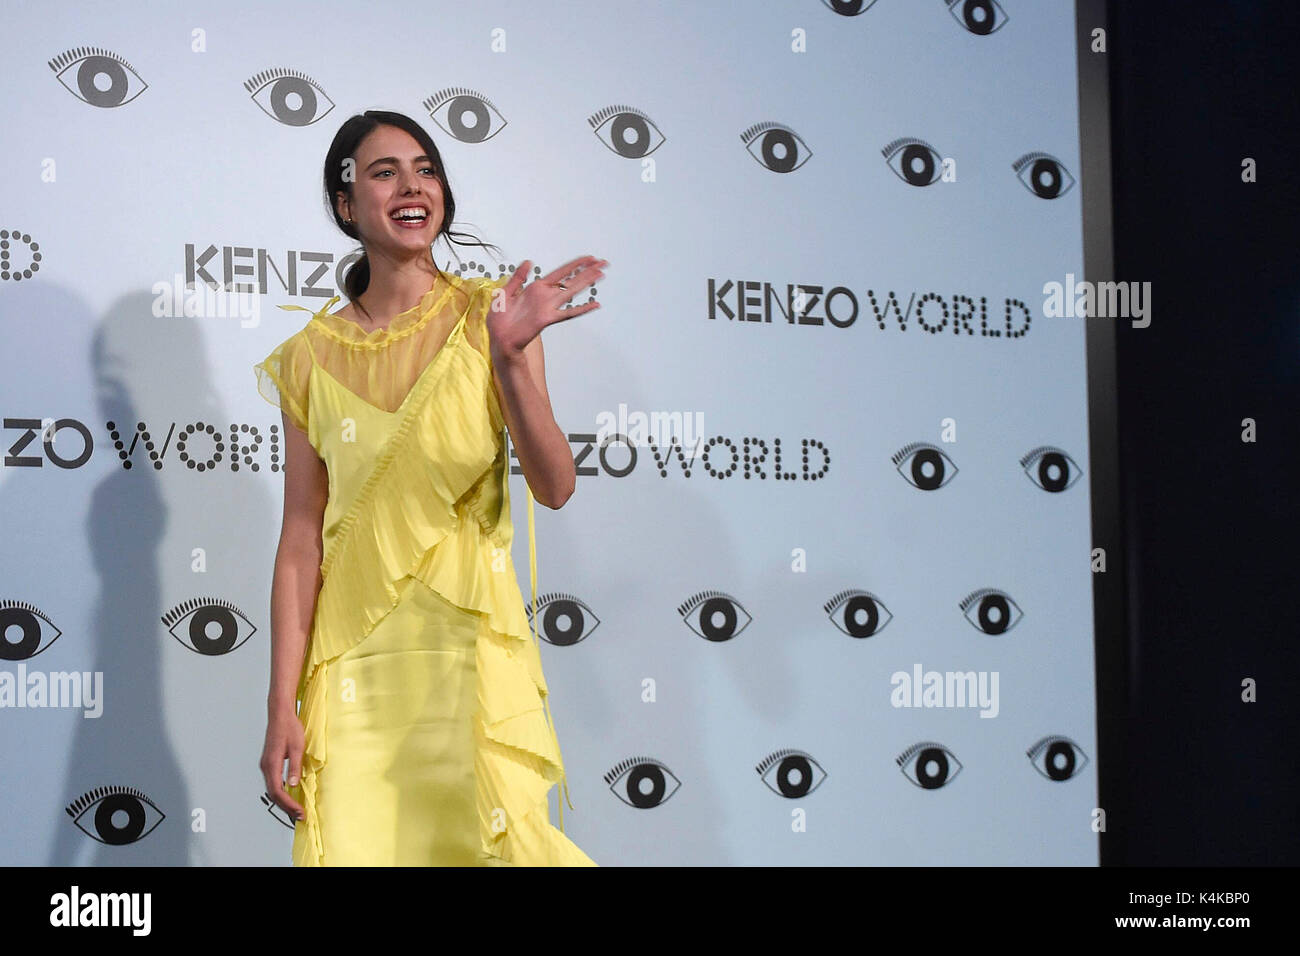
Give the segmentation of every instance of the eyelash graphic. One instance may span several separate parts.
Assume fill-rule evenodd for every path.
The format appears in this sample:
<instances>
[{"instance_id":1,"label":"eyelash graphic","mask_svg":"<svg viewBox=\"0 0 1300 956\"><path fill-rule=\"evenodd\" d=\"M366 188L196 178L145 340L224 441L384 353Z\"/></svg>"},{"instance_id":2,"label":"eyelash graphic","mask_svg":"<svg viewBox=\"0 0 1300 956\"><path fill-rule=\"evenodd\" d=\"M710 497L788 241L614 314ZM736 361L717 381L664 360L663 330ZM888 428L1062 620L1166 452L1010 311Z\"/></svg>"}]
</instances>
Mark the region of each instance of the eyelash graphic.
<instances>
[{"instance_id":1,"label":"eyelash graphic","mask_svg":"<svg viewBox=\"0 0 1300 956\"><path fill-rule=\"evenodd\" d=\"M1068 192L1075 181L1063 164L1053 156L1044 152L1029 152L1012 163L1012 167L1020 180L1034 195L1044 199L1056 199Z\"/></svg>"},{"instance_id":2,"label":"eyelash graphic","mask_svg":"<svg viewBox=\"0 0 1300 956\"><path fill-rule=\"evenodd\" d=\"M217 656L229 653L247 641L257 630L245 614L232 603L218 598L207 597L187 600L162 615L162 622L173 636L184 646L204 656ZM192 613L194 618L186 629L187 639L176 632L175 626ZM236 616L251 629L241 639ZM207 631L208 626L214 623L218 625L219 633L215 636L210 636Z\"/></svg>"},{"instance_id":3,"label":"eyelash graphic","mask_svg":"<svg viewBox=\"0 0 1300 956\"><path fill-rule=\"evenodd\" d=\"M7 635L9 627L19 628L22 637L17 641L6 638L0 641L0 660L13 661L28 660L47 649L62 633L43 612L32 604L12 599L0 600L0 636ZM42 647L41 635L45 629L39 625L42 620L56 632Z\"/></svg>"},{"instance_id":4,"label":"eyelash graphic","mask_svg":"<svg viewBox=\"0 0 1300 956\"><path fill-rule=\"evenodd\" d=\"M680 782L663 763L648 756L640 756L624 759L604 775L604 780L619 799L638 809L649 809L661 805L680 788ZM625 778L624 786L618 787L620 778ZM675 785L669 790L669 779ZM648 789L641 785L648 784Z\"/></svg>"},{"instance_id":5,"label":"eyelash graphic","mask_svg":"<svg viewBox=\"0 0 1300 956\"><path fill-rule=\"evenodd\" d=\"M833 596L823 606L825 611L837 628L850 637L862 639L874 636L880 633L893 617L880 599L870 592L858 589L846 589ZM843 613L838 615L834 614L842 605Z\"/></svg>"},{"instance_id":6,"label":"eyelash graphic","mask_svg":"<svg viewBox=\"0 0 1300 956\"><path fill-rule=\"evenodd\" d=\"M781 796L791 799L800 799L818 788L828 775L808 753L794 749L785 749L776 751L761 761L755 768L760 777L767 786ZM767 771L775 767L771 775L776 778L775 782L766 779Z\"/></svg>"},{"instance_id":7,"label":"eyelash graphic","mask_svg":"<svg viewBox=\"0 0 1300 956\"><path fill-rule=\"evenodd\" d=\"M245 88L260 108L278 122L291 127L303 127L313 125L331 112L335 105L316 82L303 72L283 68L273 68L255 74L243 83ZM259 102L258 94L267 90L265 99L269 102ZM323 112L317 113L321 101L329 105ZM298 105L289 105L295 97Z\"/></svg>"},{"instance_id":8,"label":"eyelash graphic","mask_svg":"<svg viewBox=\"0 0 1300 956\"><path fill-rule=\"evenodd\" d=\"M1062 492L1072 486L1083 475L1078 465L1062 450L1053 446L1038 446L1020 459L1020 464L1031 481L1042 490L1054 493ZM1031 469L1036 463L1039 480L1035 480L1035 474Z\"/></svg>"},{"instance_id":9,"label":"eyelash graphic","mask_svg":"<svg viewBox=\"0 0 1300 956\"><path fill-rule=\"evenodd\" d=\"M792 128L776 122L765 122L751 126L740 134L742 141L751 155L765 168L778 173L788 173L802 166L813 154L804 142Z\"/></svg>"},{"instance_id":10,"label":"eyelash graphic","mask_svg":"<svg viewBox=\"0 0 1300 956\"><path fill-rule=\"evenodd\" d=\"M571 646L589 637L600 623L589 607L573 595L563 592L549 592L538 597L538 616L541 622L537 629L539 636L555 646ZM533 619L531 602L525 602L525 611L531 625ZM595 623L584 632L584 624L588 617Z\"/></svg>"},{"instance_id":11,"label":"eyelash graphic","mask_svg":"<svg viewBox=\"0 0 1300 956\"><path fill-rule=\"evenodd\" d=\"M933 491L947 483L956 475L958 470L955 465L941 449L932 444L924 442L912 442L893 454L892 461L904 478L915 487L924 491ZM905 470L901 465L913 452L917 453L910 467ZM927 466L933 470L928 475L925 470Z\"/></svg>"},{"instance_id":12,"label":"eyelash graphic","mask_svg":"<svg viewBox=\"0 0 1300 956\"><path fill-rule=\"evenodd\" d=\"M1042 739L1028 749L1026 753L1035 769L1048 779L1057 782L1062 782L1078 775L1089 760L1086 755L1069 737L1050 735ZM1044 759L1040 762L1035 759L1041 754Z\"/></svg>"},{"instance_id":13,"label":"eyelash graphic","mask_svg":"<svg viewBox=\"0 0 1300 956\"><path fill-rule=\"evenodd\" d=\"M750 616L735 598L720 591L708 590L699 592L678 607L678 611L688 625L695 633L709 641L720 642L729 640L740 634L752 620ZM697 607L701 608L697 616L698 626L690 621L688 614ZM721 623L715 623L715 615L722 615ZM737 626L743 614L744 621Z\"/></svg>"},{"instance_id":14,"label":"eyelash graphic","mask_svg":"<svg viewBox=\"0 0 1300 956\"><path fill-rule=\"evenodd\" d=\"M915 137L905 137L894 140L881 150L890 168L905 182L911 185L921 187L931 185L939 179L942 166L942 155L930 144ZM901 157L896 165L890 161L896 157Z\"/></svg>"},{"instance_id":15,"label":"eyelash graphic","mask_svg":"<svg viewBox=\"0 0 1300 956\"><path fill-rule=\"evenodd\" d=\"M646 113L628 105L611 105L591 115L588 121L598 139L620 157L631 159L641 159L651 154L667 140ZM606 126L610 127L607 137L602 136L601 132ZM632 140L627 139L630 132Z\"/></svg>"},{"instance_id":16,"label":"eyelash graphic","mask_svg":"<svg viewBox=\"0 0 1300 956\"><path fill-rule=\"evenodd\" d=\"M473 90L460 87L448 87L426 98L423 105L435 123L451 136L464 143L477 144L492 138L508 124L496 106L485 96ZM465 123L465 116L468 112L474 119L473 125ZM445 106L444 117L440 119L436 111ZM493 117L500 123L493 128Z\"/></svg>"},{"instance_id":17,"label":"eyelash graphic","mask_svg":"<svg viewBox=\"0 0 1300 956\"><path fill-rule=\"evenodd\" d=\"M896 758L896 762L906 778L919 787L931 790L940 788L950 783L963 767L951 752L941 744L928 741L914 744ZM908 774L909 763L914 768L914 774Z\"/></svg>"},{"instance_id":18,"label":"eyelash graphic","mask_svg":"<svg viewBox=\"0 0 1300 956\"><path fill-rule=\"evenodd\" d=\"M76 799L65 808L65 812L72 818L75 825L90 837L108 845L124 845L136 842L153 830L166 817L151 799L141 791L127 786L111 785L92 789ZM97 804L103 804L93 814L89 823L94 832L83 826L81 819ZM149 823L149 809L158 814L157 819ZM120 814L127 814L123 823L114 819Z\"/></svg>"},{"instance_id":19,"label":"eyelash graphic","mask_svg":"<svg viewBox=\"0 0 1300 956\"><path fill-rule=\"evenodd\" d=\"M823 0L824 4L836 14L847 17L859 16L875 4L878 0Z\"/></svg>"},{"instance_id":20,"label":"eyelash graphic","mask_svg":"<svg viewBox=\"0 0 1300 956\"><path fill-rule=\"evenodd\" d=\"M990 635L1002 634L1014 627L1024 616L1015 602L1004 592L994 588L983 588L975 591L959 602L959 606L966 618L981 632ZM978 602L975 618L965 612Z\"/></svg>"},{"instance_id":21,"label":"eyelash graphic","mask_svg":"<svg viewBox=\"0 0 1300 956\"><path fill-rule=\"evenodd\" d=\"M47 62L61 84L75 96L90 105L101 108L116 108L130 102L149 87L129 63L114 52L98 47L79 47L70 49ZM75 88L64 78L78 63L82 64L75 70ZM130 76L141 83L140 88L130 93ZM100 89L96 81L105 76L109 82L108 89Z\"/></svg>"},{"instance_id":22,"label":"eyelash graphic","mask_svg":"<svg viewBox=\"0 0 1300 956\"><path fill-rule=\"evenodd\" d=\"M952 15L963 28L976 36L986 36L998 30L1008 22L1009 17L995 0L947 0ZM988 19L979 19L979 13L987 15Z\"/></svg>"}]
</instances>

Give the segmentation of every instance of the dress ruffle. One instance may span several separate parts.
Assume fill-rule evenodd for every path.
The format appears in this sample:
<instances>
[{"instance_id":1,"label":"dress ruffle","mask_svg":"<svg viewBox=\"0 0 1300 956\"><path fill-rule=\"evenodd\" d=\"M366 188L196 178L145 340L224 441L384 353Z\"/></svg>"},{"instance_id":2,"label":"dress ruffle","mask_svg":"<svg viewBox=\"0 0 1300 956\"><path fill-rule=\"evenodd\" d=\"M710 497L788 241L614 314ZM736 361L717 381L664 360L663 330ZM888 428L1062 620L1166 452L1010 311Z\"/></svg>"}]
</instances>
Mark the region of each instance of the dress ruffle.
<instances>
[{"instance_id":1,"label":"dress ruffle","mask_svg":"<svg viewBox=\"0 0 1300 956\"><path fill-rule=\"evenodd\" d=\"M431 368L344 518L322 563L323 581L298 691L305 743L299 789L306 840L295 841L295 865L325 864L317 802L317 778L327 761L325 691L330 663L363 641L399 602L403 578L415 577L455 606L482 615L484 627L476 645L479 709L475 719L477 798L484 865L596 865L566 835L549 823L547 793L557 783L567 786L562 757L549 710L538 641L530 632L510 554L508 471L498 419L483 402L484 390L493 391L489 364L472 346L460 347L465 328L462 317ZM453 385L440 390L436 402L426 399L443 379Z\"/></svg>"}]
</instances>

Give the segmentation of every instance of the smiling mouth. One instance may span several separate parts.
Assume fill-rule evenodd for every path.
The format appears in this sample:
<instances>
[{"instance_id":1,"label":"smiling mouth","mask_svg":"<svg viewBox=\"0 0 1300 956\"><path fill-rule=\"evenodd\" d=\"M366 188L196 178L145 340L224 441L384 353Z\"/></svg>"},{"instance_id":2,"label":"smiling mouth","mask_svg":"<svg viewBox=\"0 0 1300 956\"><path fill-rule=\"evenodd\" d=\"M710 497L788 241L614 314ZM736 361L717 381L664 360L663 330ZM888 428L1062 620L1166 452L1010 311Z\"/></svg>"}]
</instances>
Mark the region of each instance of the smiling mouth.
<instances>
[{"instance_id":1,"label":"smiling mouth","mask_svg":"<svg viewBox=\"0 0 1300 956\"><path fill-rule=\"evenodd\" d=\"M420 228L429 221L429 211L421 207L403 207L390 214L390 219L402 226L409 228Z\"/></svg>"}]
</instances>

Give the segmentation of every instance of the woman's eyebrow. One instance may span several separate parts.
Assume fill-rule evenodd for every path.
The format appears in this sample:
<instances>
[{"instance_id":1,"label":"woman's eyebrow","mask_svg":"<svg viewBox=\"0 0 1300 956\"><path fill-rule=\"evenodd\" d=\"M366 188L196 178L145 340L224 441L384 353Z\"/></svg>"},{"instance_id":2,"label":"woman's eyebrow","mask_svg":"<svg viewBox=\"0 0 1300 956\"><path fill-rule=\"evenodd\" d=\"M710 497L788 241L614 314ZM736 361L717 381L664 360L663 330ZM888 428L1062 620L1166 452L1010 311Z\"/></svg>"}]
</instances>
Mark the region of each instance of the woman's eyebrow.
<instances>
[{"instance_id":1,"label":"woman's eyebrow","mask_svg":"<svg viewBox=\"0 0 1300 956\"><path fill-rule=\"evenodd\" d=\"M388 156L376 159L366 167L368 170L381 163L387 163L398 164L399 160L395 157ZM421 155L413 158L413 162L417 163L424 162L432 163L432 159L426 155Z\"/></svg>"}]
</instances>

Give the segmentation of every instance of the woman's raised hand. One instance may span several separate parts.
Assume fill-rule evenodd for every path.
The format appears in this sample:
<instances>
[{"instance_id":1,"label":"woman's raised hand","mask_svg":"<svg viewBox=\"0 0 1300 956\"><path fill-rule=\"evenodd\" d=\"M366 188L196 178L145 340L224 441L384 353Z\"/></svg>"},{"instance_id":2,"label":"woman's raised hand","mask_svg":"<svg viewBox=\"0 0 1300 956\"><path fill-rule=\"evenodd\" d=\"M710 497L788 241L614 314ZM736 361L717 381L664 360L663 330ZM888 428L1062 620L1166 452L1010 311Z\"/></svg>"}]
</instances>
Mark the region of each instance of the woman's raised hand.
<instances>
[{"instance_id":1,"label":"woman's raised hand","mask_svg":"<svg viewBox=\"0 0 1300 956\"><path fill-rule=\"evenodd\" d=\"M603 269L609 262L589 255L574 259L525 286L525 280L532 266L532 260L525 260L515 271L506 285L497 292L486 320L491 341L508 356L520 354L542 329L552 324L570 319L600 307L600 302L590 302L580 306L561 308L563 304L604 277Z\"/></svg>"}]
</instances>

